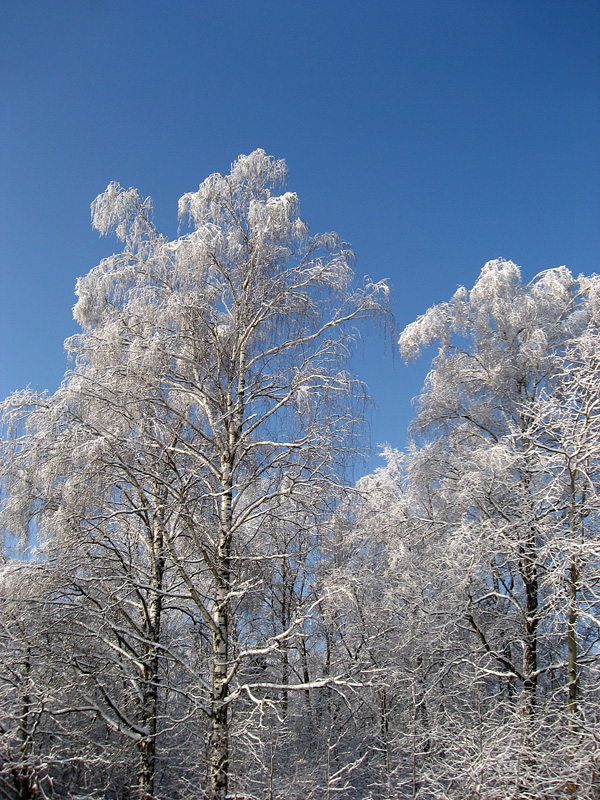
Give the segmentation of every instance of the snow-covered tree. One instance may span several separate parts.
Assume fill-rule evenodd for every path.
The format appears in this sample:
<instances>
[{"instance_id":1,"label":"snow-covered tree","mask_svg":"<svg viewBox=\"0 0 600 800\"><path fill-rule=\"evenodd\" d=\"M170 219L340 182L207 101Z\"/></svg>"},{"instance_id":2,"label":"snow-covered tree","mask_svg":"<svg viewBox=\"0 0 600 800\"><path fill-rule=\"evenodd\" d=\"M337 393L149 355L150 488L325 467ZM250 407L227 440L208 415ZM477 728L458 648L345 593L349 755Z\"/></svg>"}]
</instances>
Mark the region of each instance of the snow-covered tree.
<instances>
[{"instance_id":1,"label":"snow-covered tree","mask_svg":"<svg viewBox=\"0 0 600 800\"><path fill-rule=\"evenodd\" d=\"M574 642L573 529L586 515L584 482L579 474L577 488L565 477L570 471L565 461L560 469L550 443L552 427L561 438L566 430L560 421L581 403L565 399L564 373L574 366L573 347L586 336L593 316L596 279L575 278L564 268L548 270L524 286L518 267L507 261L488 262L470 293L460 288L451 301L434 307L404 330L399 343L404 358L416 357L422 347L438 341L439 349L421 396L413 429L416 443L407 469L435 499L430 522L432 532L441 530L446 554L442 561L450 598L439 597L433 607L463 634L464 660L471 660L475 669L461 690L464 701L469 695L468 682L477 687L478 714L472 720L493 755L475 757L477 737L463 747L482 767L459 776L458 736L448 740L446 777L479 792L490 791L494 797L510 796L516 790L537 798L575 781L576 765L558 741L563 735L565 706L557 702L557 690L571 693L570 707L573 712L573 676L567 678L566 660L567 641ZM566 601L564 587L568 575L571 587L571 601Z\"/></svg>"},{"instance_id":2,"label":"snow-covered tree","mask_svg":"<svg viewBox=\"0 0 600 800\"><path fill-rule=\"evenodd\" d=\"M54 640L62 644L53 652L57 670L72 678L71 708L101 722L138 753L137 790L140 798L153 797L159 694L166 648L161 629L165 594L171 589L166 582L166 567L156 506L161 500L157 487L165 468L135 437L136 420L143 419L143 409L136 409L132 395L126 409L117 405L118 392L107 393L105 384L87 368L83 382L81 364L77 375L72 375L54 395L34 398L19 394L5 403L5 420L13 430L17 420L25 421L19 436L6 440L12 451L5 460L3 525L23 540L32 537L48 583L41 585L37 603L45 603L53 609Z\"/></svg>"},{"instance_id":3,"label":"snow-covered tree","mask_svg":"<svg viewBox=\"0 0 600 800\"><path fill-rule=\"evenodd\" d=\"M327 507L320 501L337 486L360 445L363 386L347 372L359 321L386 313L387 286L369 282L355 289L352 250L333 233L313 236L299 216L297 196L285 190L286 165L259 150L237 159L228 175L215 174L180 201L180 220L191 229L172 242L157 232L151 221L151 202L113 183L92 204L92 224L103 234L115 232L124 247L78 281L74 314L84 330L66 343L75 363L58 392L28 418L27 447L15 447L8 454L15 482L3 516L8 527L25 504L38 521L38 533L66 554L72 547L86 558L73 569L92 619L99 621L109 602L117 616L105 615L105 648L124 659L112 658L112 668L130 670L131 703L106 691L96 711L134 743L140 752L139 796L152 797L160 669L177 660L161 636L164 609L177 609L197 630L198 656L180 659L189 673L184 696L204 714L208 724L208 796L224 800L232 767L231 735L241 717L231 712L249 702L264 706L276 692L284 714L288 693L298 686L309 692L308 672L294 668L290 655L301 652L310 596L300 588L307 551L295 533L308 517L316 531ZM268 584L276 623L250 624L253 597ZM252 665L269 658L280 661L268 679L249 678Z\"/></svg>"}]
</instances>

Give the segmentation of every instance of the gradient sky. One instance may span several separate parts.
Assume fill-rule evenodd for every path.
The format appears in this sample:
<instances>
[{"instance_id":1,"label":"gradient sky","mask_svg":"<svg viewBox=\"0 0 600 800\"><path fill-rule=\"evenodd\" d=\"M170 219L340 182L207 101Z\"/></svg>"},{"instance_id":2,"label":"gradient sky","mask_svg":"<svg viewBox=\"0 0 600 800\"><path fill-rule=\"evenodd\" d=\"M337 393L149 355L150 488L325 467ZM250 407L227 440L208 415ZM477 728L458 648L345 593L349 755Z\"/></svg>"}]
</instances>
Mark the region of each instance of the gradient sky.
<instances>
[{"instance_id":1,"label":"gradient sky","mask_svg":"<svg viewBox=\"0 0 600 800\"><path fill-rule=\"evenodd\" d=\"M460 284L471 287L485 261L501 256L521 264L526 280L545 268L566 264L575 274L597 272L600 237L600 3L571 0L462 0L333 1L73 0L4 2L0 23L0 398L21 387L56 390L66 367L62 341L77 330L71 314L76 279L118 246L116 240L100 240L90 227L89 204L112 179L154 197L156 226L170 237L177 234L177 200L215 170L224 173L237 156L259 147L289 163L289 189L299 193L303 215L313 231L336 230L357 249L357 273L389 278L393 285L393 309L400 329L433 304L448 299ZM412 404L429 366L426 360L407 368L375 334L361 346L355 369L367 382L378 409L372 415L372 441L403 447Z\"/></svg>"}]
</instances>

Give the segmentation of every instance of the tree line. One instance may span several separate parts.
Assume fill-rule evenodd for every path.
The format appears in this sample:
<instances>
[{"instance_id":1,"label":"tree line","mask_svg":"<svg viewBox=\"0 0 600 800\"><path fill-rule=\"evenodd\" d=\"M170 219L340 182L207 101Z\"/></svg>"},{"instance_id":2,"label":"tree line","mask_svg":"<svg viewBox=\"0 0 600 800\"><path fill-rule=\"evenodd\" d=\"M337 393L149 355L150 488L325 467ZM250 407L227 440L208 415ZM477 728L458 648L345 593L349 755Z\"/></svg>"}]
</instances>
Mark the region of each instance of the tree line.
<instances>
[{"instance_id":1,"label":"tree line","mask_svg":"<svg viewBox=\"0 0 600 800\"><path fill-rule=\"evenodd\" d=\"M4 535L0 577L0 799L110 798L115 800L389 798L596 798L600 796L598 718L600 548L598 537L600 282L596 276L574 278L566 268L550 269L524 285L519 268L507 260L488 262L474 287L431 309L401 333L401 356L408 361L433 343L439 347L417 405L406 452L385 449L385 465L354 483L349 476L364 445L365 386L351 373L355 343L374 322L393 331L386 282L355 282L352 248L333 233L313 236L299 215L298 197L287 190L286 164L257 149L179 200L179 216L187 231L171 242L155 229L150 199L113 183L92 204L92 224L102 234L116 234L122 248L78 281L74 313L82 332L66 342L72 365L56 393L16 392L2 403L1 520Z\"/></svg>"}]
</instances>

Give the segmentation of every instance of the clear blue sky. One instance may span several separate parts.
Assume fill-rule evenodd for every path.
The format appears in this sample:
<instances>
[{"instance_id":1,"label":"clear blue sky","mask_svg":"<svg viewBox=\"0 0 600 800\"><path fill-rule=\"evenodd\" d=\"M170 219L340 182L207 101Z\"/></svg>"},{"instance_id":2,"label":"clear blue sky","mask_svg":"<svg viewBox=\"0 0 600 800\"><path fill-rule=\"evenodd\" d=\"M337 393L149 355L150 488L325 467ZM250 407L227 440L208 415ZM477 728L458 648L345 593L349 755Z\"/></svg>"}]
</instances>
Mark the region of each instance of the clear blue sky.
<instances>
[{"instance_id":1,"label":"clear blue sky","mask_svg":"<svg viewBox=\"0 0 600 800\"><path fill-rule=\"evenodd\" d=\"M545 268L566 264L577 274L599 270L600 84L600 3L574 0L397 0L393 2L243 0L227 2L134 0L22 0L4 4L0 17L0 397L25 386L55 390L66 368L62 341L77 330L71 316L75 281L112 250L113 241L99 240L89 225L89 203L112 179L154 197L157 227L170 236L177 234L176 201L214 171L226 172L236 156L259 147L288 161L291 189L297 192L312 231L336 230L356 247L359 273L392 280L393 308L400 328L463 285L471 286L486 260L502 256L522 265L526 279ZM402 447L414 397L427 370L426 362L406 369L374 335L364 346L355 368L367 381L379 410L373 414L372 440Z\"/></svg>"}]
</instances>

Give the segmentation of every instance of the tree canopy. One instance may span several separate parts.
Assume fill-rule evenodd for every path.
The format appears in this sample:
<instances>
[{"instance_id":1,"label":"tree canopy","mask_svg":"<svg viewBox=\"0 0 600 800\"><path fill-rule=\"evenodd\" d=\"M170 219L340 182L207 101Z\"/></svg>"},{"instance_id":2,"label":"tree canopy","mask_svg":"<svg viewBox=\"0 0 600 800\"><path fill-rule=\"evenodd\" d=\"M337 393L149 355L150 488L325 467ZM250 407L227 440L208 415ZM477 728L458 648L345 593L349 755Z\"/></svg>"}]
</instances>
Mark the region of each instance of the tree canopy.
<instances>
[{"instance_id":1,"label":"tree canopy","mask_svg":"<svg viewBox=\"0 0 600 800\"><path fill-rule=\"evenodd\" d=\"M500 259L486 264L477 280L406 327L399 339L401 356L409 360L434 343L439 346L420 396L405 453L384 449L384 465L353 483L350 475L364 443L365 387L352 373L352 352L370 324L390 319L387 283L355 280L353 250L334 233L313 235L299 214L299 198L287 189L286 165L259 150L235 160L228 175L214 174L179 201L180 236L172 241L155 230L150 199L113 182L92 204L92 225L103 235L116 235L120 249L79 280L74 314L82 330L66 342L73 364L55 393L17 392L2 403L0 627L0 798L263 799L508 798L597 798L600 551L598 532L600 285L597 276L574 276L564 267L546 270L526 285L516 264Z\"/></svg>"}]
</instances>

